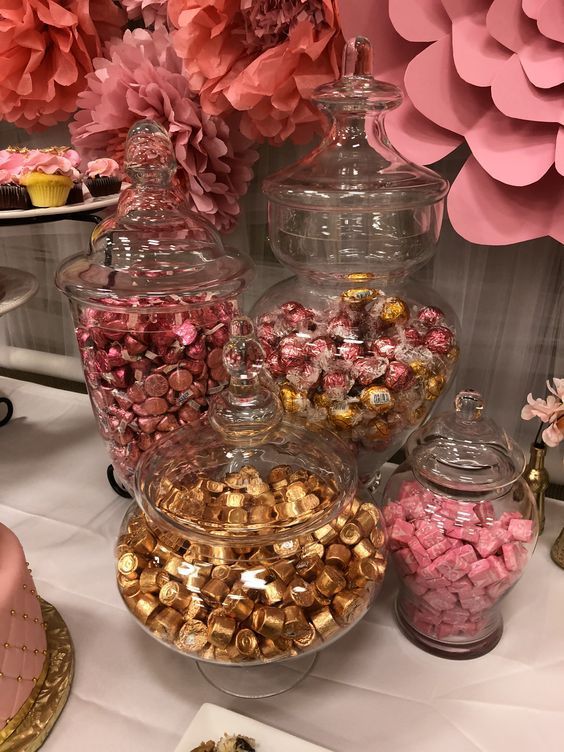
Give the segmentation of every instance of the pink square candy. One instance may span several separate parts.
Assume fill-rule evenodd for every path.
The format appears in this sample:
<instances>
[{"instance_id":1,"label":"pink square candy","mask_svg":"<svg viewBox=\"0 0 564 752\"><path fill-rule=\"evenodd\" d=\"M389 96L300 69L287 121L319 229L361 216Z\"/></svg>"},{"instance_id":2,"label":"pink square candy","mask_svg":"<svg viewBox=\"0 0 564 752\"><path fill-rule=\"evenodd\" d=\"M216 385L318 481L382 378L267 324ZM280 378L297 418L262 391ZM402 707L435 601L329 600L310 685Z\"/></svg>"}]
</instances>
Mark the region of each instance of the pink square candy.
<instances>
[{"instance_id":1,"label":"pink square candy","mask_svg":"<svg viewBox=\"0 0 564 752\"><path fill-rule=\"evenodd\" d=\"M431 560L426 551L419 541L416 537L411 537L407 542L408 547L412 552L416 559L420 567L426 567L431 564Z\"/></svg>"},{"instance_id":2,"label":"pink square candy","mask_svg":"<svg viewBox=\"0 0 564 752\"><path fill-rule=\"evenodd\" d=\"M517 542L503 544L502 548L503 558L505 566L510 572L518 572L525 565L527 558L527 552L524 546Z\"/></svg>"},{"instance_id":3,"label":"pink square candy","mask_svg":"<svg viewBox=\"0 0 564 752\"><path fill-rule=\"evenodd\" d=\"M426 515L424 505L420 497L410 496L399 500L403 507L406 519L411 520L422 518Z\"/></svg>"},{"instance_id":4,"label":"pink square candy","mask_svg":"<svg viewBox=\"0 0 564 752\"><path fill-rule=\"evenodd\" d=\"M518 512L505 512L499 517L499 522L502 527L508 528L509 524L512 519L522 519L522 515Z\"/></svg>"},{"instance_id":5,"label":"pink square candy","mask_svg":"<svg viewBox=\"0 0 564 752\"><path fill-rule=\"evenodd\" d=\"M422 580L415 575L409 575L404 577L403 583L411 592L418 596L422 596L426 593L429 588L424 585Z\"/></svg>"},{"instance_id":6,"label":"pink square candy","mask_svg":"<svg viewBox=\"0 0 564 752\"><path fill-rule=\"evenodd\" d=\"M394 552L394 561L401 574L413 574L417 571L418 567L417 561L409 548L403 548Z\"/></svg>"},{"instance_id":7,"label":"pink square candy","mask_svg":"<svg viewBox=\"0 0 564 752\"><path fill-rule=\"evenodd\" d=\"M451 543L450 539L446 538L442 538L441 541L432 546L427 549L427 553L431 559L435 559L442 554L447 552L451 547Z\"/></svg>"},{"instance_id":8,"label":"pink square candy","mask_svg":"<svg viewBox=\"0 0 564 752\"><path fill-rule=\"evenodd\" d=\"M508 531L501 528L491 528L485 528L480 531L479 539L475 547L479 554L484 558L493 554L505 543L509 542L510 538L510 535Z\"/></svg>"},{"instance_id":9,"label":"pink square candy","mask_svg":"<svg viewBox=\"0 0 564 752\"><path fill-rule=\"evenodd\" d=\"M533 532L533 524L532 520L518 519L512 519L509 523L508 528L508 532L513 540L524 542L528 542L531 540Z\"/></svg>"},{"instance_id":10,"label":"pink square candy","mask_svg":"<svg viewBox=\"0 0 564 752\"><path fill-rule=\"evenodd\" d=\"M498 581L498 578L495 571L491 566L490 560L489 558L476 561L470 567L468 574L469 578L476 587L486 587Z\"/></svg>"},{"instance_id":11,"label":"pink square candy","mask_svg":"<svg viewBox=\"0 0 564 752\"><path fill-rule=\"evenodd\" d=\"M425 549L428 549L437 544L439 544L445 539L442 531L435 523L427 519L423 520L418 522L416 526L416 536Z\"/></svg>"},{"instance_id":12,"label":"pink square candy","mask_svg":"<svg viewBox=\"0 0 564 752\"><path fill-rule=\"evenodd\" d=\"M491 585L487 588L487 593L493 601L497 600L511 587L513 583L511 579L505 579Z\"/></svg>"},{"instance_id":13,"label":"pink square candy","mask_svg":"<svg viewBox=\"0 0 564 752\"><path fill-rule=\"evenodd\" d=\"M432 608L438 611L444 611L453 608L457 602L456 596L446 589L429 590L422 598Z\"/></svg>"},{"instance_id":14,"label":"pink square candy","mask_svg":"<svg viewBox=\"0 0 564 752\"><path fill-rule=\"evenodd\" d=\"M494 510L492 503L486 501L474 505L473 509L479 521L482 525L486 525L491 523L495 518Z\"/></svg>"},{"instance_id":15,"label":"pink square candy","mask_svg":"<svg viewBox=\"0 0 564 752\"><path fill-rule=\"evenodd\" d=\"M395 519L389 532L389 542L393 545L394 544L407 545L408 540L412 538L414 534L414 528L412 524L402 519Z\"/></svg>"},{"instance_id":16,"label":"pink square candy","mask_svg":"<svg viewBox=\"0 0 564 752\"><path fill-rule=\"evenodd\" d=\"M469 570L469 563L462 558L459 558L458 553L461 549L454 549L453 549L434 560L433 564L441 575L450 581L453 582L463 577Z\"/></svg>"},{"instance_id":17,"label":"pink square candy","mask_svg":"<svg viewBox=\"0 0 564 752\"><path fill-rule=\"evenodd\" d=\"M442 614L443 621L452 624L464 624L468 619L470 615L470 612L457 606L445 611Z\"/></svg>"},{"instance_id":18,"label":"pink square candy","mask_svg":"<svg viewBox=\"0 0 564 752\"><path fill-rule=\"evenodd\" d=\"M404 519L404 513L403 508L400 503L395 502L391 502L384 508L383 513L384 519L388 527L391 527L396 519Z\"/></svg>"},{"instance_id":19,"label":"pink square candy","mask_svg":"<svg viewBox=\"0 0 564 752\"><path fill-rule=\"evenodd\" d=\"M508 577L509 573L507 569L504 564L502 556L491 556L486 559L490 564L491 569L496 575L498 581L504 580Z\"/></svg>"},{"instance_id":20,"label":"pink square candy","mask_svg":"<svg viewBox=\"0 0 564 752\"><path fill-rule=\"evenodd\" d=\"M480 529L474 525L468 524L462 525L455 525L452 529L447 532L447 537L467 541L471 543L477 543L480 535Z\"/></svg>"},{"instance_id":21,"label":"pink square candy","mask_svg":"<svg viewBox=\"0 0 564 752\"><path fill-rule=\"evenodd\" d=\"M483 611L491 606L492 602L487 593L475 595L475 594L466 595L465 593L459 593L458 596L461 606L473 614Z\"/></svg>"}]
</instances>

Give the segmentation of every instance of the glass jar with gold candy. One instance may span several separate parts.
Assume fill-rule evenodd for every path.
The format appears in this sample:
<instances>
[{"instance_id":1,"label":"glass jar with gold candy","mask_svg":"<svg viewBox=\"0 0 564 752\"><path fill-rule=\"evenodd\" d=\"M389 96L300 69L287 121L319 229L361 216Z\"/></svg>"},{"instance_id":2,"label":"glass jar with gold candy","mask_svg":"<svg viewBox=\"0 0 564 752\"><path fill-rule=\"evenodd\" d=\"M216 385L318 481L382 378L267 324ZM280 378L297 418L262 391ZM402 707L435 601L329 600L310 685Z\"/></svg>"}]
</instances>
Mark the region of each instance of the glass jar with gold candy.
<instances>
[{"instance_id":1,"label":"glass jar with gold candy","mask_svg":"<svg viewBox=\"0 0 564 752\"><path fill-rule=\"evenodd\" d=\"M298 276L270 288L253 308L258 336L267 353L267 367L277 383L285 410L336 430L359 456L361 477L371 474L404 443L407 434L425 418L448 382L458 356L455 316L435 292L409 282L409 275L432 258L439 235L448 183L434 172L405 161L389 144L384 127L385 113L401 104L401 93L395 86L375 80L371 74L371 49L367 40L358 38L347 43L341 80L317 89L314 98L329 123L323 142L302 160L265 180L264 191L269 201L269 233L274 255Z\"/></svg>"},{"instance_id":2,"label":"glass jar with gold candy","mask_svg":"<svg viewBox=\"0 0 564 752\"><path fill-rule=\"evenodd\" d=\"M217 231L206 220L190 211L184 196L173 183L176 164L169 136L157 123L147 120L136 123L129 131L125 149L125 167L131 186L122 191L115 213L94 229L88 251L65 260L57 272L56 284L71 300L77 339L91 402L101 435L106 442L117 479L130 489L136 465L143 453L161 437L183 425L197 422L207 409L208 398L226 385L226 375L221 363L222 347L227 338L229 320L238 312L237 298L251 273L251 261L234 250L225 248Z\"/></svg>"},{"instance_id":3,"label":"glass jar with gold candy","mask_svg":"<svg viewBox=\"0 0 564 752\"><path fill-rule=\"evenodd\" d=\"M230 387L212 401L208 425L177 430L144 455L136 476L136 500L124 520L116 551L117 580L121 595L133 615L155 637L184 654L197 659L207 677L214 666L257 667L305 657L309 669L317 650L344 634L361 619L380 590L386 567L385 539L377 508L357 495L357 469L352 455L333 433L308 429L303 422L285 417L280 403L261 373L265 356L248 319L238 318L231 323L232 335L224 350L224 364L231 378ZM277 693L296 683L304 673L278 670L274 674L275 687L261 694ZM210 678L225 687L225 679ZM245 694L239 685L234 694Z\"/></svg>"}]
</instances>

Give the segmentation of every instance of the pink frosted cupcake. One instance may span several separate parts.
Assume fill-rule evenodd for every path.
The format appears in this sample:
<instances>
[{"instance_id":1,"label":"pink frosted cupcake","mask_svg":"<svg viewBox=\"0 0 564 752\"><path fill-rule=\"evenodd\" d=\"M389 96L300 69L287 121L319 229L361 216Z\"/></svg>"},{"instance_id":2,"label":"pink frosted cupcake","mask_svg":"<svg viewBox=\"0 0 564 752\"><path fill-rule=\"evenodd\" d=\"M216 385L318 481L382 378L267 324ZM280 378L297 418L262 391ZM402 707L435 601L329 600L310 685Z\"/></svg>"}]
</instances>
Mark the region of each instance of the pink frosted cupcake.
<instances>
[{"instance_id":1,"label":"pink frosted cupcake","mask_svg":"<svg viewBox=\"0 0 564 752\"><path fill-rule=\"evenodd\" d=\"M93 197L99 197L114 194L119 192L121 187L121 179L119 165L115 160L107 158L102 158L88 162L85 174L85 184Z\"/></svg>"},{"instance_id":2,"label":"pink frosted cupcake","mask_svg":"<svg viewBox=\"0 0 564 752\"><path fill-rule=\"evenodd\" d=\"M63 206L66 202L73 183L79 179L79 173L68 158L59 154L36 150L32 150L26 157L19 180L20 184L27 188L33 207L56 207Z\"/></svg>"},{"instance_id":3,"label":"pink frosted cupcake","mask_svg":"<svg viewBox=\"0 0 564 752\"><path fill-rule=\"evenodd\" d=\"M19 179L27 154L11 150L5 149L0 151L0 210L25 209L30 208L30 202L28 194L25 188L19 184Z\"/></svg>"}]
</instances>

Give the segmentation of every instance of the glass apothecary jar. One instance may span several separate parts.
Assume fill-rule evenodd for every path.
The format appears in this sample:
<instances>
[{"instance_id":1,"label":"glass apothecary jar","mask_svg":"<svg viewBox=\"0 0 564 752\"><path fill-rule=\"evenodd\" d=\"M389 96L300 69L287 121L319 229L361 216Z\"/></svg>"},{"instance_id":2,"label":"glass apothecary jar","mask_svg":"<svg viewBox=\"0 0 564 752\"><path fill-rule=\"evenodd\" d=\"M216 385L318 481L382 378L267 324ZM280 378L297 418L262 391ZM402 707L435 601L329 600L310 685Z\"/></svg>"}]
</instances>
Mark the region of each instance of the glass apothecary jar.
<instances>
[{"instance_id":1,"label":"glass apothecary jar","mask_svg":"<svg viewBox=\"0 0 564 752\"><path fill-rule=\"evenodd\" d=\"M208 678L233 694L249 696L275 694L294 685L304 674L297 664L310 668L317 650L345 634L365 614L380 588L386 568L385 537L376 505L357 496L357 475L354 459L333 433L309 430L302 422L285 418L279 401L261 375L264 356L249 319L241 317L231 323L232 336L224 350L224 364L231 377L229 388L212 400L208 424L182 428L145 453L136 473L136 500L125 517L116 550L116 571L119 590L129 610L151 634L179 652L195 658ZM262 668L288 660L295 661L287 674L279 667L272 672L267 689L256 689L263 683L264 670L245 685L244 673L229 671L227 680L213 675L213 667Z\"/></svg>"},{"instance_id":2,"label":"glass apothecary jar","mask_svg":"<svg viewBox=\"0 0 564 752\"><path fill-rule=\"evenodd\" d=\"M400 582L396 605L396 616L401 629L408 638L424 650L449 658L474 658L491 650L501 638L503 626L499 603L520 577L532 554L538 537L538 515L533 496L522 475L525 463L523 452L494 422L483 416L484 403L479 393L468 390L456 396L455 411L437 416L413 434L408 443L409 457L392 475L384 491L383 511L388 533L388 545Z\"/></svg>"},{"instance_id":3,"label":"glass apothecary jar","mask_svg":"<svg viewBox=\"0 0 564 752\"><path fill-rule=\"evenodd\" d=\"M448 183L436 173L405 161L390 145L383 126L386 112L400 104L401 92L394 86L373 79L369 41L359 38L350 41L345 49L342 79L317 89L313 98L328 121L328 130L321 144L297 163L268 178L263 185L267 197L270 242L277 258L298 276L268 289L253 309L258 335L267 353L267 365L278 386L285 409L336 431L359 455L361 477L369 476L404 443L407 436L428 414L450 378L458 356L455 315L434 291L409 283L409 275L432 258L439 235Z\"/></svg>"},{"instance_id":4,"label":"glass apothecary jar","mask_svg":"<svg viewBox=\"0 0 564 752\"><path fill-rule=\"evenodd\" d=\"M179 427L199 421L207 409L209 396L223 389L228 378L222 364L222 348L228 336L228 323L238 311L237 299L251 273L251 259L223 246L220 236L206 220L191 212L184 198L172 182L176 167L171 142L165 131L153 121L140 121L131 128L126 142L125 168L131 187L121 192L116 213L94 228L87 253L68 258L57 271L56 284L70 299L87 388L101 435L106 440L117 480L131 490L134 470L141 456L161 437Z\"/></svg>"}]
</instances>

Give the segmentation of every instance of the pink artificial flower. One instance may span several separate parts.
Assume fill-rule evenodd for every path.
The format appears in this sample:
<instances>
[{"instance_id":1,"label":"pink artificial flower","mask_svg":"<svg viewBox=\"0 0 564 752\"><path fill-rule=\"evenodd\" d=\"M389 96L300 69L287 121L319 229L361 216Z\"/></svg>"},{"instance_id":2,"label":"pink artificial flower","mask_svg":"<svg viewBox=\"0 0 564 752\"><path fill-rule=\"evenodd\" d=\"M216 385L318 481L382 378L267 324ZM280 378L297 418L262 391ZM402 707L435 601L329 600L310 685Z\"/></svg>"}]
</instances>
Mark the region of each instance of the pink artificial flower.
<instances>
[{"instance_id":1,"label":"pink artificial flower","mask_svg":"<svg viewBox=\"0 0 564 752\"><path fill-rule=\"evenodd\" d=\"M448 200L448 214L456 231L470 242L501 246L548 235L564 243L564 21L563 0L338 0L341 24L346 37L362 34L373 40L377 75L402 87L406 95L405 103L387 117L387 129L391 142L411 160L426 164L439 160L465 142L471 153L453 184Z\"/></svg>"},{"instance_id":2,"label":"pink artificial flower","mask_svg":"<svg viewBox=\"0 0 564 752\"><path fill-rule=\"evenodd\" d=\"M547 387L550 392L557 397L564 403L564 378L560 379L561 378L553 378L553 386L551 386L549 381L547 381Z\"/></svg>"},{"instance_id":3,"label":"pink artificial flower","mask_svg":"<svg viewBox=\"0 0 564 752\"><path fill-rule=\"evenodd\" d=\"M258 156L247 139L240 133L236 119L209 115L203 111L198 100L182 73L182 65L171 44L169 36L163 27L151 32L140 29L125 32L123 40L110 43L107 49L107 57L94 60L94 72L87 77L87 89L78 97L79 110L70 126L73 142L86 159L105 153L122 162L125 138L131 125L140 119L149 118L160 122L170 135L179 167L178 175L192 209L205 215L218 229L227 230L233 226L239 213L239 199L246 191L253 174L252 165Z\"/></svg>"},{"instance_id":4,"label":"pink artificial flower","mask_svg":"<svg viewBox=\"0 0 564 752\"><path fill-rule=\"evenodd\" d=\"M121 0L121 4L126 11L129 19L134 20L142 19L145 26L157 28L161 26L166 26L167 14L167 4L168 0Z\"/></svg>"},{"instance_id":5,"label":"pink artificial flower","mask_svg":"<svg viewBox=\"0 0 564 752\"><path fill-rule=\"evenodd\" d=\"M289 138L296 142L306 142L320 129L319 114L310 101L313 90L318 86L338 78L343 39L339 29L332 0L168 0L169 21L177 30L173 35L173 43L184 64L184 72L193 90L199 93L203 109L210 114L222 114L233 108L241 112L241 132L250 139L278 144Z\"/></svg>"},{"instance_id":6,"label":"pink artificial flower","mask_svg":"<svg viewBox=\"0 0 564 752\"><path fill-rule=\"evenodd\" d=\"M92 59L101 53L102 42L121 33L126 14L110 0L4 0L0 0L0 59L2 63L2 73L0 77L0 118L30 130L53 125L68 118L75 111L77 96L84 89L86 75L92 71Z\"/></svg>"},{"instance_id":7,"label":"pink artificial flower","mask_svg":"<svg viewBox=\"0 0 564 752\"><path fill-rule=\"evenodd\" d=\"M560 419L547 427L542 433L542 437L545 444L550 447L554 447L561 443L564 439L564 419Z\"/></svg>"},{"instance_id":8,"label":"pink artificial flower","mask_svg":"<svg viewBox=\"0 0 564 752\"><path fill-rule=\"evenodd\" d=\"M521 418L525 420L530 420L536 417L541 419L542 423L550 423L560 412L564 412L564 406L561 400L553 396L548 396L546 400L539 398L534 398L530 392L527 398L527 404L522 409L521 414Z\"/></svg>"}]
</instances>

